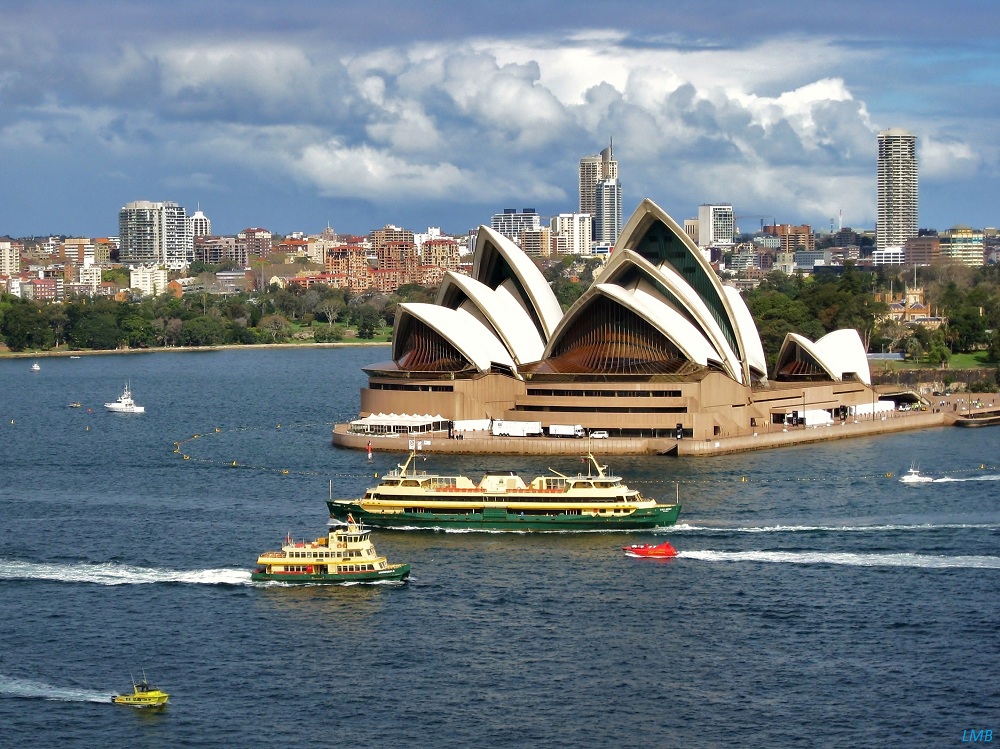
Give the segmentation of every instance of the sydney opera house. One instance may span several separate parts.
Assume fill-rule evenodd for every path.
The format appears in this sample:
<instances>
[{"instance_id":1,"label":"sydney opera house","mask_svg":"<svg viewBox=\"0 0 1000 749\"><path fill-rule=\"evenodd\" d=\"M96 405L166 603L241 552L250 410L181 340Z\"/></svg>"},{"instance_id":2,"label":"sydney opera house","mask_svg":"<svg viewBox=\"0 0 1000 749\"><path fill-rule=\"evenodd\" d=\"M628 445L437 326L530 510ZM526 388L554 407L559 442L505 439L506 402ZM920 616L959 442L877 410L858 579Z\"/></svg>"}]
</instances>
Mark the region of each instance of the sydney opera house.
<instances>
[{"instance_id":1,"label":"sydney opera house","mask_svg":"<svg viewBox=\"0 0 1000 749\"><path fill-rule=\"evenodd\" d=\"M390 362L365 367L369 385L361 391L361 416L384 414L433 414L444 422L493 419L582 426L586 430L605 430L613 437L642 438L665 450L679 439L710 439L784 428L791 415L826 412L832 420L874 401L865 349L856 330L838 330L815 342L794 334L787 335L770 378L755 322L737 289L723 285L703 255L675 221L651 201L645 199L627 222L608 261L587 291L564 313L538 267L513 242L484 226L478 232L471 276L446 273L434 304L403 303L397 311ZM351 445L347 424L334 433L334 443Z\"/></svg>"}]
</instances>

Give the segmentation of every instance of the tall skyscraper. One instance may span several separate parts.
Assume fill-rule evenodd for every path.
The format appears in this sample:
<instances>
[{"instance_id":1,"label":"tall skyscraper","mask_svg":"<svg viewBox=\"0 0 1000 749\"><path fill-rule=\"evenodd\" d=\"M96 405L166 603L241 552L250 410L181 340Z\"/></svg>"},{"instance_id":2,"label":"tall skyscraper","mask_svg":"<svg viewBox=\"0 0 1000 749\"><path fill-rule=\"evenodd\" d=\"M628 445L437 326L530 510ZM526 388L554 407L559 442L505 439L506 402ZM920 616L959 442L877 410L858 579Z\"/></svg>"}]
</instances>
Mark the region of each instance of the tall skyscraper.
<instances>
[{"instance_id":1,"label":"tall skyscraper","mask_svg":"<svg viewBox=\"0 0 1000 749\"><path fill-rule=\"evenodd\" d=\"M622 229L622 192L620 183L617 178L610 178L599 181L595 187L594 241L596 245L607 246L613 246Z\"/></svg>"},{"instance_id":2,"label":"tall skyscraper","mask_svg":"<svg viewBox=\"0 0 1000 749\"><path fill-rule=\"evenodd\" d=\"M136 201L125 205L119 212L119 259L125 265L162 265L172 269L181 269L193 261L193 240L185 209L174 202Z\"/></svg>"},{"instance_id":3,"label":"tall skyscraper","mask_svg":"<svg viewBox=\"0 0 1000 749\"><path fill-rule=\"evenodd\" d=\"M596 216L596 185L603 180L618 179L618 164L613 157L613 147L610 143L600 154L584 157L579 163L579 212Z\"/></svg>"},{"instance_id":4,"label":"tall skyscraper","mask_svg":"<svg viewBox=\"0 0 1000 749\"><path fill-rule=\"evenodd\" d=\"M898 127L878 133L877 189L878 195L876 237L876 248L880 250L890 247L902 247L909 238L918 235L918 178L916 152L916 136Z\"/></svg>"}]
</instances>

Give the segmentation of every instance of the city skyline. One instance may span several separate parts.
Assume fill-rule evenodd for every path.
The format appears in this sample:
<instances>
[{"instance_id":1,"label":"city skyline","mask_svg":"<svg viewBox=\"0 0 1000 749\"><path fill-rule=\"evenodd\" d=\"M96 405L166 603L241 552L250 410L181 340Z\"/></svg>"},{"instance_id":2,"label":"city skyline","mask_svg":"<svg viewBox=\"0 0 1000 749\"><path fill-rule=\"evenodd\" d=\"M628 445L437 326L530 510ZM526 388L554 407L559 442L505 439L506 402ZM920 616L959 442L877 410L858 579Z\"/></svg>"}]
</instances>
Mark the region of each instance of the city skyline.
<instances>
[{"instance_id":1,"label":"city skyline","mask_svg":"<svg viewBox=\"0 0 1000 749\"><path fill-rule=\"evenodd\" d=\"M251 225L282 233L332 226L337 232L362 234L389 223L463 233L507 206L533 205L543 217L575 211L579 159L614 140L616 157L628 179L622 186L626 213L648 196L676 216L692 217L701 203L729 202L738 217L768 215L778 222L828 228L832 220L865 230L875 226L877 132L898 127L917 135L920 170L920 227L945 229L955 224L996 227L1000 146L993 122L1000 106L1000 66L990 47L995 14L988 3L960 0L944 8L932 2L842 3L835 7L770 1L762 5L626 0L620 4L513 4L479 9L444 1L429 8L376 1L363 7L300 2L252 8L226 0L203 4L181 1L166 19L150 1L138 0L123 14L118 3L8 0L0 33L0 235L114 235L119 208L134 201L169 201L204 210L217 234L232 235Z\"/></svg>"}]
</instances>

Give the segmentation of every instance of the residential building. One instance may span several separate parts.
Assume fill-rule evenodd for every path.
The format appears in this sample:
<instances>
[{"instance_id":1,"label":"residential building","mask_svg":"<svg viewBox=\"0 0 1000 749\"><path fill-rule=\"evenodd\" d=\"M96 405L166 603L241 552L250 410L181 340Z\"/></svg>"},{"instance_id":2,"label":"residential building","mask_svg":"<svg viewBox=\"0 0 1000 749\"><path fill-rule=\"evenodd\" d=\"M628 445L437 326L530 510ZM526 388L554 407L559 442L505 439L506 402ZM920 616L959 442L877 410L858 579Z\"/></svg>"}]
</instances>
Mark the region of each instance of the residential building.
<instances>
[{"instance_id":1,"label":"residential building","mask_svg":"<svg viewBox=\"0 0 1000 749\"><path fill-rule=\"evenodd\" d=\"M156 296L166 292L168 281L168 270L161 266L139 266L130 269L130 288L139 290L142 296Z\"/></svg>"},{"instance_id":2,"label":"residential building","mask_svg":"<svg viewBox=\"0 0 1000 749\"><path fill-rule=\"evenodd\" d=\"M595 209L593 225L593 237L596 244L608 246L613 246L621 231L622 221L622 189L618 178L607 178L599 181L595 187Z\"/></svg>"},{"instance_id":3,"label":"residential building","mask_svg":"<svg viewBox=\"0 0 1000 749\"><path fill-rule=\"evenodd\" d=\"M193 238L212 236L211 225L211 221L199 208L189 219L191 234Z\"/></svg>"},{"instance_id":4,"label":"residential building","mask_svg":"<svg viewBox=\"0 0 1000 749\"><path fill-rule=\"evenodd\" d=\"M913 236L904 243L905 263L910 266L929 266L939 259L941 252L940 241L937 235Z\"/></svg>"},{"instance_id":5,"label":"residential building","mask_svg":"<svg viewBox=\"0 0 1000 749\"><path fill-rule=\"evenodd\" d=\"M372 249L376 257L383 252L386 246L391 243L408 245L415 248L415 240L413 232L396 226L388 224L381 229L375 230L370 233L370 240Z\"/></svg>"},{"instance_id":6,"label":"residential building","mask_svg":"<svg viewBox=\"0 0 1000 749\"><path fill-rule=\"evenodd\" d=\"M536 231L540 226L540 218L534 208L523 208L520 213L514 208L509 208L498 214L494 214L491 220L491 228L506 237L519 244L521 240L521 234L525 231Z\"/></svg>"},{"instance_id":7,"label":"residential building","mask_svg":"<svg viewBox=\"0 0 1000 749\"><path fill-rule=\"evenodd\" d=\"M237 234L237 242L243 246L245 253L248 258L265 258L272 252L272 234L269 230L262 228L247 228Z\"/></svg>"},{"instance_id":8,"label":"residential building","mask_svg":"<svg viewBox=\"0 0 1000 749\"><path fill-rule=\"evenodd\" d=\"M560 214L550 219L550 224L552 248L551 254L562 255L590 255L592 251L592 217L589 213L566 213Z\"/></svg>"},{"instance_id":9,"label":"residential building","mask_svg":"<svg viewBox=\"0 0 1000 749\"><path fill-rule=\"evenodd\" d=\"M119 259L124 265L133 266L148 264L161 265L174 269L186 267L194 259L193 242L185 209L176 203L164 202L136 201L125 205L119 212Z\"/></svg>"},{"instance_id":10,"label":"residential building","mask_svg":"<svg viewBox=\"0 0 1000 749\"><path fill-rule=\"evenodd\" d=\"M8 241L0 241L0 276L11 276L20 272L20 254L22 247L19 243Z\"/></svg>"},{"instance_id":11,"label":"residential building","mask_svg":"<svg viewBox=\"0 0 1000 749\"><path fill-rule=\"evenodd\" d=\"M457 270L460 263L460 245L454 238L440 236L440 233L432 238L425 238L420 249L421 263L426 266L434 266L449 270Z\"/></svg>"},{"instance_id":12,"label":"residential building","mask_svg":"<svg viewBox=\"0 0 1000 749\"><path fill-rule=\"evenodd\" d=\"M883 250L889 247L902 247L909 238L918 235L918 169L916 151L916 136L902 129L894 128L878 133L877 188L878 203L877 208L876 249Z\"/></svg>"},{"instance_id":13,"label":"residential building","mask_svg":"<svg viewBox=\"0 0 1000 749\"><path fill-rule=\"evenodd\" d=\"M517 243L527 255L535 257L547 257L551 255L552 251L552 238L550 226L540 226L536 229L527 229L523 231Z\"/></svg>"},{"instance_id":14,"label":"residential building","mask_svg":"<svg viewBox=\"0 0 1000 749\"><path fill-rule=\"evenodd\" d=\"M734 242L734 231L735 219L732 204L703 204L699 206L698 221L698 246L704 248L715 246L731 246Z\"/></svg>"},{"instance_id":15,"label":"residential building","mask_svg":"<svg viewBox=\"0 0 1000 749\"><path fill-rule=\"evenodd\" d=\"M940 252L941 258L972 267L981 267L985 261L983 232L965 225L957 225L946 231L939 234Z\"/></svg>"},{"instance_id":16,"label":"residential building","mask_svg":"<svg viewBox=\"0 0 1000 749\"><path fill-rule=\"evenodd\" d=\"M579 212L588 214L592 217L596 216L596 185L603 180L614 180L618 178L618 164L613 155L613 143L609 142L609 146L596 155L588 156L580 160L579 167Z\"/></svg>"},{"instance_id":17,"label":"residential building","mask_svg":"<svg viewBox=\"0 0 1000 749\"><path fill-rule=\"evenodd\" d=\"M766 225L762 230L777 239L779 243L779 248L786 252L794 252L803 250L810 251L815 250L815 236L810 225L803 225L795 226L787 224Z\"/></svg>"},{"instance_id":18,"label":"residential building","mask_svg":"<svg viewBox=\"0 0 1000 749\"><path fill-rule=\"evenodd\" d=\"M208 236L198 236L194 238L195 259L210 265L219 265L229 262L245 268L249 263L248 249L247 244L234 237Z\"/></svg>"}]
</instances>

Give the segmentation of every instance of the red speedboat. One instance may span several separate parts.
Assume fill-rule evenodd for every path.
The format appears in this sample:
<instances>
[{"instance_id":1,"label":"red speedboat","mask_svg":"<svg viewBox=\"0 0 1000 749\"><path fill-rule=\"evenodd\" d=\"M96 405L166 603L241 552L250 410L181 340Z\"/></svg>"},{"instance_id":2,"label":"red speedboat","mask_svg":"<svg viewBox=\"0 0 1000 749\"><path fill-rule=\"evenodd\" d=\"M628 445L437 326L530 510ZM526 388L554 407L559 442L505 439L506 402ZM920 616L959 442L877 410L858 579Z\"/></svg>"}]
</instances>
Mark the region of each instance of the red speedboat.
<instances>
[{"instance_id":1,"label":"red speedboat","mask_svg":"<svg viewBox=\"0 0 1000 749\"><path fill-rule=\"evenodd\" d=\"M648 544L635 544L622 547L623 550L628 556L646 558L668 558L677 556L678 552L669 542L665 542L658 545Z\"/></svg>"}]
</instances>

